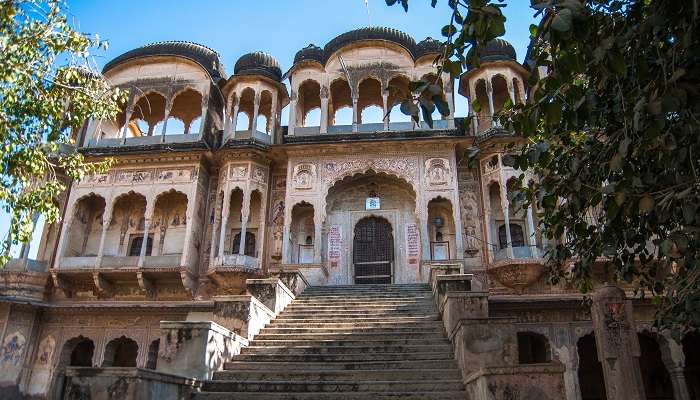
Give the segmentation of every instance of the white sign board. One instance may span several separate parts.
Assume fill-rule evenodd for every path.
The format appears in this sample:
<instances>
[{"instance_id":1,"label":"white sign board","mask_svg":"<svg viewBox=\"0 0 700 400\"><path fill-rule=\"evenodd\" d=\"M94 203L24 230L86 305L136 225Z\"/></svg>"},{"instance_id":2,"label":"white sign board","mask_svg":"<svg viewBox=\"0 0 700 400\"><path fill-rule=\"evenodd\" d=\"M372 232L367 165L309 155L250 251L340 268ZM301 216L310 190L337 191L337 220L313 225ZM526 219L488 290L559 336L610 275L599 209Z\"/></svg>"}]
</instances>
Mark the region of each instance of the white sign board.
<instances>
[{"instance_id":1,"label":"white sign board","mask_svg":"<svg viewBox=\"0 0 700 400\"><path fill-rule=\"evenodd\" d=\"M420 249L420 239L419 232L417 224L413 223L405 224L406 244L406 251L407 261L409 265L417 266L419 265Z\"/></svg>"},{"instance_id":2,"label":"white sign board","mask_svg":"<svg viewBox=\"0 0 700 400\"><path fill-rule=\"evenodd\" d=\"M330 229L328 233L328 258L331 267L337 267L340 263L342 251L342 231L340 225L331 225Z\"/></svg>"},{"instance_id":3,"label":"white sign board","mask_svg":"<svg viewBox=\"0 0 700 400\"><path fill-rule=\"evenodd\" d=\"M380 208L380 198L376 197L369 197L367 198L366 199L366 210L379 210Z\"/></svg>"}]
</instances>

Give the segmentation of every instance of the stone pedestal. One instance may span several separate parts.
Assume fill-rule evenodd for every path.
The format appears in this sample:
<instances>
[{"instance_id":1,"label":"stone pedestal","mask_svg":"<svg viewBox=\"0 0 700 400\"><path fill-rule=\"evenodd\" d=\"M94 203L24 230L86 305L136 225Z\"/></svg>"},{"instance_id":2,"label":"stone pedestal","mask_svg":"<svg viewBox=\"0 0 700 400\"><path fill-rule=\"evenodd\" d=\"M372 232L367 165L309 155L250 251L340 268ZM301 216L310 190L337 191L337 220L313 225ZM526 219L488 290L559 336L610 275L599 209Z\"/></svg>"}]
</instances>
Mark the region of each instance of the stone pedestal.
<instances>
[{"instance_id":1,"label":"stone pedestal","mask_svg":"<svg viewBox=\"0 0 700 400\"><path fill-rule=\"evenodd\" d=\"M280 313L280 312L296 298L294 294L279 278L267 278L265 279L247 279L246 284L248 293L253 296L265 305L265 306L276 314Z\"/></svg>"},{"instance_id":2,"label":"stone pedestal","mask_svg":"<svg viewBox=\"0 0 700 400\"><path fill-rule=\"evenodd\" d=\"M623 290L614 286L605 286L597 289L593 296L593 304L591 310L593 326L595 333L598 356L603 368L607 396L608 400L645 400L644 387L639 365L640 349L633 318L631 301L627 300Z\"/></svg>"},{"instance_id":3,"label":"stone pedestal","mask_svg":"<svg viewBox=\"0 0 700 400\"><path fill-rule=\"evenodd\" d=\"M225 362L229 361L235 354L240 354L240 350L248 345L248 340L213 322L181 321L161 321L160 325L162 332L158 357L157 368L159 372L203 380L212 378L214 372L222 368Z\"/></svg>"},{"instance_id":4,"label":"stone pedestal","mask_svg":"<svg viewBox=\"0 0 700 400\"><path fill-rule=\"evenodd\" d=\"M277 277L296 297L303 292L305 288L309 286L309 284L303 274L299 271L281 271L277 272L272 272L271 276Z\"/></svg>"}]
</instances>

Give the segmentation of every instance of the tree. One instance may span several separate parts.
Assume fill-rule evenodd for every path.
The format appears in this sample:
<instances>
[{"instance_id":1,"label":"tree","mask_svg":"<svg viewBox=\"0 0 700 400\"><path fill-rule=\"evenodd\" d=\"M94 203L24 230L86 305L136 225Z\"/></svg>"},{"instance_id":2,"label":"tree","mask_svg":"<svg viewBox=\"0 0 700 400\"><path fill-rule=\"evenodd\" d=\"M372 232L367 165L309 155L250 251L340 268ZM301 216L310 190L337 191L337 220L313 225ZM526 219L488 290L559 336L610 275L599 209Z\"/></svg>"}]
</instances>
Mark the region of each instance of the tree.
<instances>
[{"instance_id":1,"label":"tree","mask_svg":"<svg viewBox=\"0 0 700 400\"><path fill-rule=\"evenodd\" d=\"M125 100L123 92L111 88L100 75L94 72L90 62L92 49L106 49L106 43L97 37L77 32L68 23L65 4L59 0L11 0L0 2L0 135L1 145L0 206L10 217L10 229L0 255L0 265L4 265L12 245L20 242L27 243L31 240L33 226L32 215L43 214L47 224L59 219L59 211L53 200L66 188L56 174L63 174L72 179L80 179L83 175L105 169L110 162L89 163L77 152L66 151L64 144L71 144L87 120L114 118L120 109L120 104Z\"/></svg>"},{"instance_id":2,"label":"tree","mask_svg":"<svg viewBox=\"0 0 700 400\"><path fill-rule=\"evenodd\" d=\"M524 144L511 148L506 162L521 170L533 170L540 179L526 183L521 174L520 204L536 203L544 235L560 243L547 254L551 280L569 279L583 292L590 291L594 274L603 263L608 279L638 283L644 292L652 295L658 307L657 324L677 334L700 327L700 169L700 46L698 29L700 2L685 0L533 0L532 7L542 23L530 27L532 43L527 63L533 73L527 105L509 105L500 117L502 124L524 139ZM453 20L442 29L446 52L439 62L440 68L457 76L466 65L478 65L479 48L504 33L503 0L448 0ZM408 7L408 0L387 0L387 4ZM536 76L539 66L547 70L546 76Z\"/></svg>"}]
</instances>

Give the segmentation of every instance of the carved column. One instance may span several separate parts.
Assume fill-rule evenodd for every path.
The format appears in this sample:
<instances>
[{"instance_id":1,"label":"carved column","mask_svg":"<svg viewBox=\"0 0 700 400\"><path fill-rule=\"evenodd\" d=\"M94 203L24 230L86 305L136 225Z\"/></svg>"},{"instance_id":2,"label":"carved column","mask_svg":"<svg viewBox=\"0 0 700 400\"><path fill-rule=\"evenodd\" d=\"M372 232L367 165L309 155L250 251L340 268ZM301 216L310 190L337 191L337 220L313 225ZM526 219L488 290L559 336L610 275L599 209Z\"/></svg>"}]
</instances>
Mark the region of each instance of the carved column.
<instances>
[{"instance_id":1,"label":"carved column","mask_svg":"<svg viewBox=\"0 0 700 400\"><path fill-rule=\"evenodd\" d=\"M454 92L453 87L454 83L449 74L444 72L442 75L443 86L447 103L449 108L449 115L443 119L447 119L447 124L449 129L455 128L454 119L455 106L454 105Z\"/></svg>"},{"instance_id":2,"label":"carved column","mask_svg":"<svg viewBox=\"0 0 700 400\"><path fill-rule=\"evenodd\" d=\"M234 98L233 109L232 119L231 124L231 129L230 136L227 137L230 138L235 138L235 134L237 127L237 121L239 110L239 106L240 106L238 98Z\"/></svg>"},{"instance_id":3,"label":"carved column","mask_svg":"<svg viewBox=\"0 0 700 400\"><path fill-rule=\"evenodd\" d=\"M163 143L165 139L165 135L167 134L167 125L171 110L172 106L172 99L167 99L165 107L164 120L161 132L162 139Z\"/></svg>"},{"instance_id":4,"label":"carved column","mask_svg":"<svg viewBox=\"0 0 700 400\"><path fill-rule=\"evenodd\" d=\"M21 253L20 258L25 260L29 258L30 245L33 240L36 228L36 224L39 218L40 214L38 213L33 213L32 216L32 237L29 243L23 243L21 247Z\"/></svg>"},{"instance_id":5,"label":"carved column","mask_svg":"<svg viewBox=\"0 0 700 400\"><path fill-rule=\"evenodd\" d=\"M322 257L321 253L322 245L322 227L324 219L324 215L325 206L323 205L323 201L320 201L316 210L315 206L314 213L314 263L318 264L322 263Z\"/></svg>"},{"instance_id":6,"label":"carved column","mask_svg":"<svg viewBox=\"0 0 700 400\"><path fill-rule=\"evenodd\" d=\"M536 234L533 215L532 206L528 206L527 211L527 226L529 235L528 239L528 243L530 247L531 251L530 252L533 258L539 258L540 254L539 253L539 248L537 247Z\"/></svg>"},{"instance_id":7,"label":"carved column","mask_svg":"<svg viewBox=\"0 0 700 400\"><path fill-rule=\"evenodd\" d=\"M109 201L111 202L106 205L103 215L102 220L102 230L98 250L95 264L95 268L99 268L102 262L106 237L111 221L112 217L113 207L113 202Z\"/></svg>"},{"instance_id":8,"label":"carved column","mask_svg":"<svg viewBox=\"0 0 700 400\"><path fill-rule=\"evenodd\" d=\"M284 222L283 234L282 253L282 263L287 264L291 262L290 240L291 210L288 199L285 199Z\"/></svg>"},{"instance_id":9,"label":"carved column","mask_svg":"<svg viewBox=\"0 0 700 400\"><path fill-rule=\"evenodd\" d=\"M599 359L603 368L607 396L607 400L646 400L639 363L640 351L638 339L635 327L631 301L625 298L624 290L609 284L598 289L594 292L591 310L592 319Z\"/></svg>"},{"instance_id":10,"label":"carved column","mask_svg":"<svg viewBox=\"0 0 700 400\"><path fill-rule=\"evenodd\" d=\"M289 120L288 126L288 130L287 134L290 136L293 136L296 123L297 103L297 95L296 90L293 89L290 96Z\"/></svg>"},{"instance_id":11,"label":"carved column","mask_svg":"<svg viewBox=\"0 0 700 400\"><path fill-rule=\"evenodd\" d=\"M64 255L67 244L69 239L68 237L70 233L74 215L73 209L76 203L69 203L69 207L67 207L66 219L62 227L58 247L58 251L56 255L54 264L54 268L58 269L61 261Z\"/></svg>"},{"instance_id":12,"label":"carved column","mask_svg":"<svg viewBox=\"0 0 700 400\"><path fill-rule=\"evenodd\" d=\"M582 400L578 372L578 358L576 346L567 343L560 346L553 346L552 351L552 355L556 357L566 369L563 374L566 398L568 400Z\"/></svg>"},{"instance_id":13,"label":"carved column","mask_svg":"<svg viewBox=\"0 0 700 400\"><path fill-rule=\"evenodd\" d=\"M458 190L455 184L455 189L453 198L452 203L453 215L455 231L455 249L454 258L459 259L464 258L464 245L463 236L464 228L462 224L461 211L459 196Z\"/></svg>"},{"instance_id":14,"label":"carved column","mask_svg":"<svg viewBox=\"0 0 700 400\"><path fill-rule=\"evenodd\" d=\"M257 121L259 113L260 96L260 92L256 91L254 99L254 104L253 115L252 120L250 124L251 128L251 135L255 135L254 134L257 130Z\"/></svg>"},{"instance_id":15,"label":"carved column","mask_svg":"<svg viewBox=\"0 0 700 400\"><path fill-rule=\"evenodd\" d=\"M150 227L153 216L155 205L157 199L150 199L150 201L147 200L147 204L145 212L144 227L144 233L138 260L138 267L140 268L144 266L145 258L146 254L149 235Z\"/></svg>"},{"instance_id":16,"label":"carved column","mask_svg":"<svg viewBox=\"0 0 700 400\"><path fill-rule=\"evenodd\" d=\"M358 99L353 93L352 102L352 108L353 112L352 123L352 132L358 132L359 128L359 124L358 103Z\"/></svg>"},{"instance_id":17,"label":"carved column","mask_svg":"<svg viewBox=\"0 0 700 400\"><path fill-rule=\"evenodd\" d=\"M278 95L277 90L273 91L270 109L269 124L270 128L269 133L271 140L273 144L276 136L277 124L277 116L278 110L277 112L278 102Z\"/></svg>"},{"instance_id":18,"label":"carved column","mask_svg":"<svg viewBox=\"0 0 700 400\"><path fill-rule=\"evenodd\" d=\"M328 97L329 97L328 89L326 86L322 86L320 90L320 133L327 133L328 129L328 123L329 101Z\"/></svg>"},{"instance_id":19,"label":"carved column","mask_svg":"<svg viewBox=\"0 0 700 400\"><path fill-rule=\"evenodd\" d=\"M239 255L243 256L245 253L246 235L247 225L250 213L251 194L251 190L245 190L243 198L241 212L241 226L239 248Z\"/></svg>"},{"instance_id":20,"label":"carved column","mask_svg":"<svg viewBox=\"0 0 700 400\"><path fill-rule=\"evenodd\" d=\"M505 184L501 184L500 197L501 195L501 204L504 220L505 229L506 233L507 257L512 259L514 257L513 250L511 233L510 226L509 206L509 202L507 196L507 188ZM498 227L496 227L497 231L496 234L498 234ZM501 177L501 182L503 182L503 177ZM500 157L499 160L500 163Z\"/></svg>"},{"instance_id":21,"label":"carved column","mask_svg":"<svg viewBox=\"0 0 700 400\"><path fill-rule=\"evenodd\" d=\"M383 110L383 116L384 130L388 132L389 128L390 121L388 113L389 113L388 104L388 98L389 94L388 90L384 90L383 92L382 90Z\"/></svg>"},{"instance_id":22,"label":"carved column","mask_svg":"<svg viewBox=\"0 0 700 400\"><path fill-rule=\"evenodd\" d=\"M427 206L423 204L422 199L416 199L417 204L415 213L417 217L419 226L420 237L421 247L421 260L431 260L430 243L430 238L428 230L428 225Z\"/></svg>"},{"instance_id":23,"label":"carved column","mask_svg":"<svg viewBox=\"0 0 700 400\"><path fill-rule=\"evenodd\" d=\"M473 82L469 81L469 96L467 97L469 109L469 115L473 118L471 119L472 135L476 135L478 131L478 117L473 108L473 103L477 98L475 92L475 88Z\"/></svg>"},{"instance_id":24,"label":"carved column","mask_svg":"<svg viewBox=\"0 0 700 400\"><path fill-rule=\"evenodd\" d=\"M507 83L508 90L509 92L509 96L511 101L514 106L516 102L514 88L512 80L508 82Z\"/></svg>"},{"instance_id":25,"label":"carved column","mask_svg":"<svg viewBox=\"0 0 700 400\"><path fill-rule=\"evenodd\" d=\"M219 241L218 253L219 263L223 263L224 249L225 239L228 220L230 209L230 201L231 191L228 187L228 185L225 185L225 190L223 199L222 212Z\"/></svg>"},{"instance_id":26,"label":"carved column","mask_svg":"<svg viewBox=\"0 0 700 400\"><path fill-rule=\"evenodd\" d=\"M486 86L488 101L489 112L489 116L491 124L490 123L491 127L496 126L496 124L494 118L495 110L494 106L493 93L493 89L491 81L491 77L488 77L488 81L487 81L485 86Z\"/></svg>"},{"instance_id":27,"label":"carved column","mask_svg":"<svg viewBox=\"0 0 700 400\"><path fill-rule=\"evenodd\" d=\"M205 130L208 112L209 97L208 92L209 91L205 91L202 98L201 107L201 113L200 126L199 135L203 135Z\"/></svg>"},{"instance_id":28,"label":"carved column","mask_svg":"<svg viewBox=\"0 0 700 400\"><path fill-rule=\"evenodd\" d=\"M192 233L194 229L193 218L197 208L197 195L198 185L196 180L192 185L191 189L188 195L185 219L185 233L184 246L180 262L180 266L185 266L189 268L191 264L189 261L191 250L193 247L192 243L193 237Z\"/></svg>"},{"instance_id":29,"label":"carved column","mask_svg":"<svg viewBox=\"0 0 700 400\"><path fill-rule=\"evenodd\" d=\"M235 97L235 93L228 98L226 103L225 110L224 132L223 137L223 141L224 143L230 138L232 121L231 119L232 115L233 99Z\"/></svg>"},{"instance_id":30,"label":"carved column","mask_svg":"<svg viewBox=\"0 0 700 400\"><path fill-rule=\"evenodd\" d=\"M664 335L658 339L662 355L662 360L669 373L673 389L673 396L674 400L691 400L685 375L685 356L682 345L678 343L668 335Z\"/></svg>"},{"instance_id":31,"label":"carved column","mask_svg":"<svg viewBox=\"0 0 700 400\"><path fill-rule=\"evenodd\" d=\"M126 140L129 124L133 110L133 105L131 105L126 109L125 116L125 123L122 132L121 136L124 141Z\"/></svg>"}]
</instances>

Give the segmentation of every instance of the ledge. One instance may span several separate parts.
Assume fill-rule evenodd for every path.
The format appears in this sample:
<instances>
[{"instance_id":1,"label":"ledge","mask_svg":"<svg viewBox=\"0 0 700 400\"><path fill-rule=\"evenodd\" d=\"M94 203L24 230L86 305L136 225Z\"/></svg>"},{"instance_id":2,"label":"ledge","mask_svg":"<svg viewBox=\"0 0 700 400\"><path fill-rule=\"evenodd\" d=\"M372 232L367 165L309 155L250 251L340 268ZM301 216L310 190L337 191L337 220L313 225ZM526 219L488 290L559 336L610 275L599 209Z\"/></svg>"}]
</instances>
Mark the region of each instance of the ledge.
<instances>
[{"instance_id":1,"label":"ledge","mask_svg":"<svg viewBox=\"0 0 700 400\"><path fill-rule=\"evenodd\" d=\"M299 144L322 143L344 142L365 141L376 141L399 140L411 139L445 137L452 137L459 138L468 136L457 127L452 129L421 129L413 131L381 131L369 133L355 132L357 133L328 133L316 135L302 136L292 135L294 136L284 136L284 144Z\"/></svg>"},{"instance_id":2,"label":"ledge","mask_svg":"<svg viewBox=\"0 0 700 400\"><path fill-rule=\"evenodd\" d=\"M159 372L154 370L130 367L66 367L65 375L69 377L90 377L99 376L122 377L129 377L138 378L168 383L197 387L201 387L201 381L194 379L167 373Z\"/></svg>"}]
</instances>

